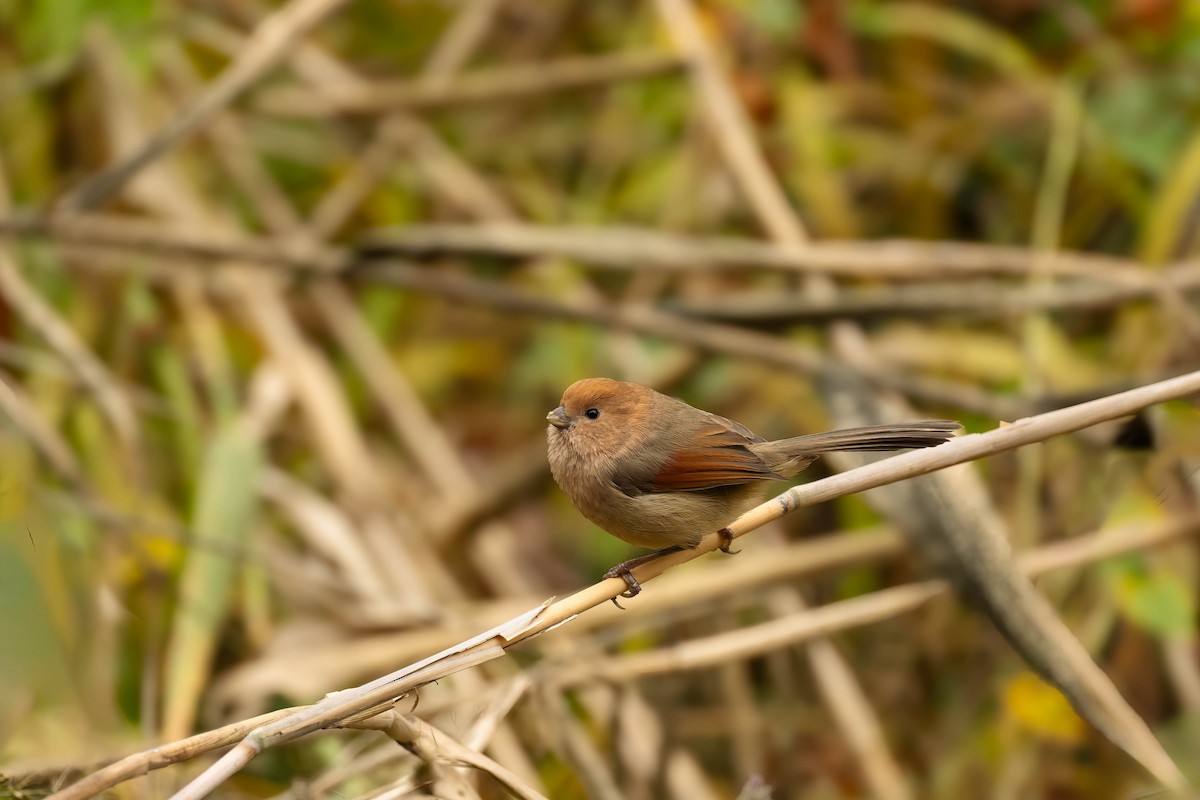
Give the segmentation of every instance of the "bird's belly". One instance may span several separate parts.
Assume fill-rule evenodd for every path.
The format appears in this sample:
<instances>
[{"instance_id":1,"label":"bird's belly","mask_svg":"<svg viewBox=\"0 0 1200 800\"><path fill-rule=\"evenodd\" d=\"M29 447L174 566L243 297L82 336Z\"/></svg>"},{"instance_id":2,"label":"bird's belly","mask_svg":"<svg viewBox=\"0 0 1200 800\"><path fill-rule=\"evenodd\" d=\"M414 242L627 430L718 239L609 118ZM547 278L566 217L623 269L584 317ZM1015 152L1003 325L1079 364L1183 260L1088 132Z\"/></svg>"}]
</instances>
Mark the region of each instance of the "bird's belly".
<instances>
[{"instance_id":1,"label":"bird's belly","mask_svg":"<svg viewBox=\"0 0 1200 800\"><path fill-rule=\"evenodd\" d=\"M650 493L632 496L617 492L595 507L586 510L585 515L608 532L636 546L658 549L674 546L694 548L705 535L712 533L731 522L742 512L755 504L758 493L753 486L722 487L722 491L679 493Z\"/></svg>"}]
</instances>

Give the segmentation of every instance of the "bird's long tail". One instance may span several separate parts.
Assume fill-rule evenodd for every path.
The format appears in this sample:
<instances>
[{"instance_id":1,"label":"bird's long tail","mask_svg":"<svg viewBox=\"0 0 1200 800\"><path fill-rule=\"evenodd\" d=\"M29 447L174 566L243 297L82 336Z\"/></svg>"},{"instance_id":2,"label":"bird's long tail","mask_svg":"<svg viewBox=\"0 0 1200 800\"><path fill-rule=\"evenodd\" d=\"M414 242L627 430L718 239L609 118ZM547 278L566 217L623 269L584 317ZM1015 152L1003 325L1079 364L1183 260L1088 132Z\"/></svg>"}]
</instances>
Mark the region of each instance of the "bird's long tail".
<instances>
[{"instance_id":1,"label":"bird's long tail","mask_svg":"<svg viewBox=\"0 0 1200 800\"><path fill-rule=\"evenodd\" d=\"M772 442L772 449L782 455L786 453L802 454L809 453L813 454L834 451L885 451L936 446L950 439L961 426L957 422L946 420L931 420L912 423L892 424L846 429L800 436Z\"/></svg>"},{"instance_id":2,"label":"bird's long tail","mask_svg":"<svg viewBox=\"0 0 1200 800\"><path fill-rule=\"evenodd\" d=\"M950 439L961 426L956 422L945 420L932 420L912 423L882 425L838 430L795 437L752 445L753 449L768 465L775 474L783 478L790 478L814 461L820 454L835 451L886 451L937 446Z\"/></svg>"}]
</instances>

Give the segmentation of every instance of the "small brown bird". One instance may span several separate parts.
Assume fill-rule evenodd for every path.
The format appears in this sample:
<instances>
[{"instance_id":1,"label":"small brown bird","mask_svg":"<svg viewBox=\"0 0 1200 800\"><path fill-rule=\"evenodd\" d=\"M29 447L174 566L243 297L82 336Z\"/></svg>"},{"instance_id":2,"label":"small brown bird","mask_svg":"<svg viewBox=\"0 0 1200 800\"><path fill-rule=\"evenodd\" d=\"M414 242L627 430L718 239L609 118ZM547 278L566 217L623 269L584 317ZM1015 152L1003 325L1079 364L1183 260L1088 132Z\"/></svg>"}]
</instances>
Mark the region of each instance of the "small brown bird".
<instances>
[{"instance_id":1,"label":"small brown bird","mask_svg":"<svg viewBox=\"0 0 1200 800\"><path fill-rule=\"evenodd\" d=\"M641 590L630 569L669 552L697 546L705 534L719 529L727 538L721 549L728 553L732 536L723 526L760 502L767 481L791 479L825 451L884 451L935 446L951 439L959 423L944 420L854 428L767 442L739 423L694 407L642 385L605 378L589 378L574 383L564 393L560 406L547 414L549 466L556 481L582 514L606 531L631 544L661 550L617 565L604 577L622 577L629 587L624 596L632 597Z\"/></svg>"}]
</instances>

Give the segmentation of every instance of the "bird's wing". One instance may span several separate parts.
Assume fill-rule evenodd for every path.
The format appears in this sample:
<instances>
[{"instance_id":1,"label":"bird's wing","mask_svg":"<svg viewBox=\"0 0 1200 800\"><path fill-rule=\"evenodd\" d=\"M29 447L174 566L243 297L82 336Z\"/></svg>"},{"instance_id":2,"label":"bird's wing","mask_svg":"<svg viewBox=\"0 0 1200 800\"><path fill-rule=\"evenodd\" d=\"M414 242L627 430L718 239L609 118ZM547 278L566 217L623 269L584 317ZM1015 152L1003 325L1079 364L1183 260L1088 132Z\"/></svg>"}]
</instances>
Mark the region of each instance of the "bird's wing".
<instances>
[{"instance_id":1,"label":"bird's wing","mask_svg":"<svg viewBox=\"0 0 1200 800\"><path fill-rule=\"evenodd\" d=\"M738 485L761 480L784 480L783 476L774 472L747 445L765 441L740 424L714 414L708 414L704 423L682 444L648 482L635 488L644 492L700 491L716 487Z\"/></svg>"},{"instance_id":2,"label":"bird's wing","mask_svg":"<svg viewBox=\"0 0 1200 800\"><path fill-rule=\"evenodd\" d=\"M711 412L704 412L707 421L713 425L722 427L729 431L734 433L743 438L742 444L751 443L762 443L766 441L764 438L758 435L742 424Z\"/></svg>"}]
</instances>

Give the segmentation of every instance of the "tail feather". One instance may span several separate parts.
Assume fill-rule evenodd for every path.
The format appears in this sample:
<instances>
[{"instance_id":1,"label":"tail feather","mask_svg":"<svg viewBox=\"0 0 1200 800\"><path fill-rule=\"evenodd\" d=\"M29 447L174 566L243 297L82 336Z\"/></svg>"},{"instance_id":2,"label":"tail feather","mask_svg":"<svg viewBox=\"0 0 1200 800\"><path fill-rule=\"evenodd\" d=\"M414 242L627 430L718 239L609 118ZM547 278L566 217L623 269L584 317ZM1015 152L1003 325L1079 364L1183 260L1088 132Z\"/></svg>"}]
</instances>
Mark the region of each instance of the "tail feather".
<instances>
[{"instance_id":1,"label":"tail feather","mask_svg":"<svg viewBox=\"0 0 1200 800\"><path fill-rule=\"evenodd\" d=\"M846 429L794 437L769 443L770 449L781 456L795 456L836 451L887 451L903 449L932 447L950 440L961 426L957 422L946 420L932 420L921 422L883 425Z\"/></svg>"}]
</instances>

